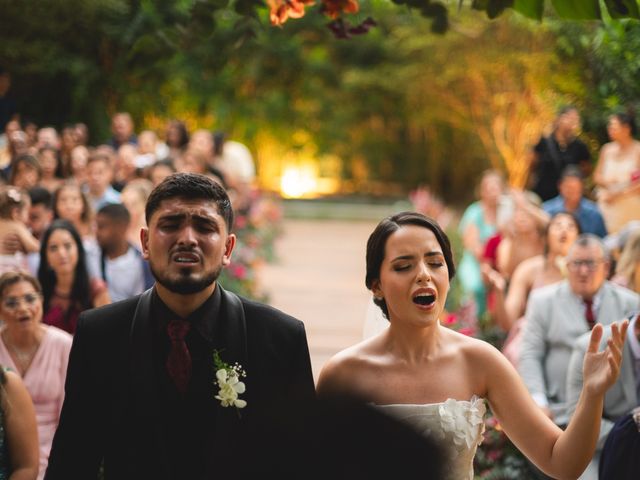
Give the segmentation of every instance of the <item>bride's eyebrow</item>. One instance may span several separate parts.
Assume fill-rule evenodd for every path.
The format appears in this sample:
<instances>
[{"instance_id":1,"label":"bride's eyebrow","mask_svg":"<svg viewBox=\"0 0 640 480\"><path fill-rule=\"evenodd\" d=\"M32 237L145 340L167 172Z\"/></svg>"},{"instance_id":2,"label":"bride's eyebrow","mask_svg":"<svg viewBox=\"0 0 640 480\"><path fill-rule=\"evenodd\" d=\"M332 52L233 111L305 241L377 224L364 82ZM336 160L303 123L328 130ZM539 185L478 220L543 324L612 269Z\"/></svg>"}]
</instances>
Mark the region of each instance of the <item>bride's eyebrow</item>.
<instances>
[{"instance_id":1,"label":"bride's eyebrow","mask_svg":"<svg viewBox=\"0 0 640 480\"><path fill-rule=\"evenodd\" d=\"M401 255L391 260L391 263L398 261L408 260L412 260L416 258L415 257L414 255Z\"/></svg>"}]
</instances>

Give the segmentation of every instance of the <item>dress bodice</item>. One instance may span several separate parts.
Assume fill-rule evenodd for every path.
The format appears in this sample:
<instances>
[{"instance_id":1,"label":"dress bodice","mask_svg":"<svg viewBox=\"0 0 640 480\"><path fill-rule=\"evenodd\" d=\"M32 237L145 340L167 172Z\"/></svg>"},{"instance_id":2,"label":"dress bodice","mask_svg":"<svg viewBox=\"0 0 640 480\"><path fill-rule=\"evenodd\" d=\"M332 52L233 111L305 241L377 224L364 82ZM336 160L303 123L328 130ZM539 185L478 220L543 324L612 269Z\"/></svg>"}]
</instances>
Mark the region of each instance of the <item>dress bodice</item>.
<instances>
[{"instance_id":1,"label":"dress bodice","mask_svg":"<svg viewBox=\"0 0 640 480\"><path fill-rule=\"evenodd\" d=\"M476 450L482 441L484 430L484 417L486 410L485 400L474 395L470 401L448 399L444 402L431 404L403 404L375 405L377 409L411 426L421 433L430 438L447 451L448 457L445 464L446 480L474 480L473 461Z\"/></svg>"}]
</instances>

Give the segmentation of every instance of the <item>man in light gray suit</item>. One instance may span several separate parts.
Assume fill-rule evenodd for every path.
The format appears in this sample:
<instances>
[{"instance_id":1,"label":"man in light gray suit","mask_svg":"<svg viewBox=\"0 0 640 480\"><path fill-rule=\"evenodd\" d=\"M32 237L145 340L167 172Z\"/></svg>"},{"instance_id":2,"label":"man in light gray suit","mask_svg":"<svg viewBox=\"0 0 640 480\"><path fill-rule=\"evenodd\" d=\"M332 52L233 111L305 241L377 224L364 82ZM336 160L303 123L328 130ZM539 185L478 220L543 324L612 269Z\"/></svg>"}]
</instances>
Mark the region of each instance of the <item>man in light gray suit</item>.
<instances>
[{"instance_id":1,"label":"man in light gray suit","mask_svg":"<svg viewBox=\"0 0 640 480\"><path fill-rule=\"evenodd\" d=\"M598 461L606 439L616 420L629 413L640 404L640 323L637 312L629 317L630 322L623 350L622 363L619 377L615 384L608 390L605 396L600 431L600 435L593 460L580 478L582 480L598 480ZM567 412L569 419L575 411L583 384L583 361L589 342L590 334L584 334L577 339L570 359L567 376ZM605 328L600 347L606 346L607 341L611 336L611 328Z\"/></svg>"},{"instance_id":2,"label":"man in light gray suit","mask_svg":"<svg viewBox=\"0 0 640 480\"><path fill-rule=\"evenodd\" d=\"M569 422L566 407L566 375L574 343L579 336L590 331L595 323L609 324L626 316L639 308L640 298L636 293L606 281L609 268L609 262L602 240L592 234L582 234L573 244L567 256L568 279L561 282L537 289L532 292L528 302L518 370L535 401L556 424L563 427Z\"/></svg>"}]
</instances>

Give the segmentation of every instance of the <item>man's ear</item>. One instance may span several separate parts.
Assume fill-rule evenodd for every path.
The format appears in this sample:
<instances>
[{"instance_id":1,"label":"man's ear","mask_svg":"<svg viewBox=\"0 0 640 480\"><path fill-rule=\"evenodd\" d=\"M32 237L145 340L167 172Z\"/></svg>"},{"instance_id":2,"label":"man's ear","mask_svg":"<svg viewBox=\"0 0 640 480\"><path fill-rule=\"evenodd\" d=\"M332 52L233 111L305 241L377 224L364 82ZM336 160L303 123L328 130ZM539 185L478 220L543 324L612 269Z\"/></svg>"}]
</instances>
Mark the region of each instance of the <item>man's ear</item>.
<instances>
[{"instance_id":1,"label":"man's ear","mask_svg":"<svg viewBox=\"0 0 640 480\"><path fill-rule=\"evenodd\" d=\"M222 260L222 264L224 267L228 266L231 262L231 255L236 243L236 234L229 234L226 241L225 246L225 251Z\"/></svg>"},{"instance_id":2,"label":"man's ear","mask_svg":"<svg viewBox=\"0 0 640 480\"><path fill-rule=\"evenodd\" d=\"M148 244L149 236L149 232L148 228L144 227L142 227L140 232L140 236L142 252L142 255L145 260L149 260L149 253Z\"/></svg>"}]
</instances>

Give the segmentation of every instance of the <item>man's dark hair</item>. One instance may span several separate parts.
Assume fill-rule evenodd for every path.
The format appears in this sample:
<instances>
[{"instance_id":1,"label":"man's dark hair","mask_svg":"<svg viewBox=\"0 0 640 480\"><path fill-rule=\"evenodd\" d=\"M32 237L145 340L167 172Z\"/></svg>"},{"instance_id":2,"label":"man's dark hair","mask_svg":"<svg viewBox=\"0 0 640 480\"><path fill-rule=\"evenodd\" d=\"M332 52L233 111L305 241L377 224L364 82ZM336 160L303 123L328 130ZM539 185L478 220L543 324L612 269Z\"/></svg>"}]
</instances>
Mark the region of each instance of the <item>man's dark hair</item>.
<instances>
[{"instance_id":1,"label":"man's dark hair","mask_svg":"<svg viewBox=\"0 0 640 480\"><path fill-rule=\"evenodd\" d=\"M212 202L216 204L218 212L224 219L229 233L232 229L234 217L233 211L230 200L224 188L218 183L204 175L192 173L176 173L167 177L158 185L154 189L148 198L145 210L145 216L148 226L153 215L157 210L162 202L166 200L178 198L189 199L199 199Z\"/></svg>"},{"instance_id":2,"label":"man's dark hair","mask_svg":"<svg viewBox=\"0 0 640 480\"><path fill-rule=\"evenodd\" d=\"M561 107L560 107L557 112L557 117L559 117L569 112L574 111L578 111L577 107L573 105L565 105Z\"/></svg>"},{"instance_id":3,"label":"man's dark hair","mask_svg":"<svg viewBox=\"0 0 640 480\"><path fill-rule=\"evenodd\" d=\"M102 215L117 223L126 224L130 224L131 217L129 212L126 207L122 204L112 203L108 203L99 209L96 215Z\"/></svg>"},{"instance_id":4,"label":"man's dark hair","mask_svg":"<svg viewBox=\"0 0 640 480\"><path fill-rule=\"evenodd\" d=\"M50 191L45 188L39 186L35 186L28 190L28 193L30 197L32 206L42 204L45 208L49 209L53 208L52 200L53 196Z\"/></svg>"},{"instance_id":5,"label":"man's dark hair","mask_svg":"<svg viewBox=\"0 0 640 480\"><path fill-rule=\"evenodd\" d=\"M379 280L381 267L385 256L386 244L389 237L403 226L410 225L426 228L433 233L441 248L448 269L449 281L453 278L456 271L450 242L447 236L435 220L416 212L406 212L396 214L382 220L370 236L367 243L366 258L366 271L365 284L368 289L372 289L374 281ZM388 309L385 300L374 298L374 303L380 307L384 314L388 319Z\"/></svg>"},{"instance_id":6,"label":"man's dark hair","mask_svg":"<svg viewBox=\"0 0 640 480\"><path fill-rule=\"evenodd\" d=\"M579 167L575 165L568 165L562 172L561 176L561 180L568 177L572 177L580 179L582 181L584 178L582 173Z\"/></svg>"}]
</instances>

